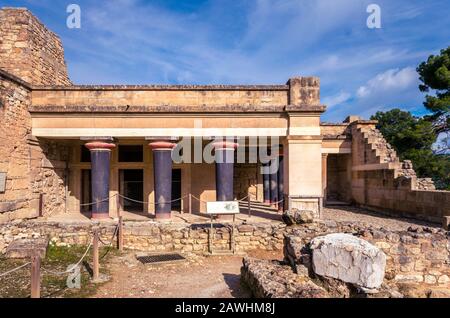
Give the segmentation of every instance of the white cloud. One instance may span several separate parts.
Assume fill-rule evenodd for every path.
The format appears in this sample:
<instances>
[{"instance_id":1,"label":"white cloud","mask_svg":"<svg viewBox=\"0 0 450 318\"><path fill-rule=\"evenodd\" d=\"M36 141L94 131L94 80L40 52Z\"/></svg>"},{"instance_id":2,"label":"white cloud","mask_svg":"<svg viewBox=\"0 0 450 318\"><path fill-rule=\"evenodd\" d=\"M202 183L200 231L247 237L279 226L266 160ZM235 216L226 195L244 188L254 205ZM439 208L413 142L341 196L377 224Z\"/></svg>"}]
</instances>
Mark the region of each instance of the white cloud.
<instances>
[{"instance_id":1,"label":"white cloud","mask_svg":"<svg viewBox=\"0 0 450 318\"><path fill-rule=\"evenodd\" d=\"M323 103L328 107L328 109L337 105L345 102L349 100L351 96L351 94L347 92L343 91L341 91L335 95L332 96L328 96L323 99Z\"/></svg>"},{"instance_id":2,"label":"white cloud","mask_svg":"<svg viewBox=\"0 0 450 318\"><path fill-rule=\"evenodd\" d=\"M393 91L400 92L413 86L417 86L418 75L413 67L406 67L400 70L399 68L394 69L390 69L382 73L378 74L372 79L367 82L366 85L359 87L356 94L358 98L368 98L368 97Z\"/></svg>"}]
</instances>

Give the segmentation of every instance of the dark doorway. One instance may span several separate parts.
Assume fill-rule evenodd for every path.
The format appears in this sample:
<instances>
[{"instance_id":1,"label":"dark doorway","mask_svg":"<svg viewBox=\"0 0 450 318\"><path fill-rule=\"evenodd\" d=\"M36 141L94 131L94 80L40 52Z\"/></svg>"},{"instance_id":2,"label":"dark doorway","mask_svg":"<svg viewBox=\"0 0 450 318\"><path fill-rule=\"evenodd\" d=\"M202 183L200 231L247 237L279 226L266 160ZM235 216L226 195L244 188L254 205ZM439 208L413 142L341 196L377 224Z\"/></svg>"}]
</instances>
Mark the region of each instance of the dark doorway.
<instances>
[{"instance_id":1,"label":"dark doorway","mask_svg":"<svg viewBox=\"0 0 450 318\"><path fill-rule=\"evenodd\" d=\"M139 169L133 170L125 169L127 170L119 170L119 190L121 195L123 196L121 201L122 209L129 212L144 212L144 205L142 202L144 201L143 186L143 170Z\"/></svg>"},{"instance_id":2,"label":"dark doorway","mask_svg":"<svg viewBox=\"0 0 450 318\"><path fill-rule=\"evenodd\" d=\"M83 169L82 171L81 169L81 200L80 211L83 213L87 213L91 212L92 206L92 205L88 204L92 202L91 183L91 170L87 169Z\"/></svg>"},{"instance_id":3,"label":"dark doorway","mask_svg":"<svg viewBox=\"0 0 450 318\"><path fill-rule=\"evenodd\" d=\"M178 201L176 201L172 202L172 210L175 211L181 211L182 200L178 200L177 199L181 198L181 169L175 169L173 170L172 171L172 200L176 200Z\"/></svg>"}]
</instances>

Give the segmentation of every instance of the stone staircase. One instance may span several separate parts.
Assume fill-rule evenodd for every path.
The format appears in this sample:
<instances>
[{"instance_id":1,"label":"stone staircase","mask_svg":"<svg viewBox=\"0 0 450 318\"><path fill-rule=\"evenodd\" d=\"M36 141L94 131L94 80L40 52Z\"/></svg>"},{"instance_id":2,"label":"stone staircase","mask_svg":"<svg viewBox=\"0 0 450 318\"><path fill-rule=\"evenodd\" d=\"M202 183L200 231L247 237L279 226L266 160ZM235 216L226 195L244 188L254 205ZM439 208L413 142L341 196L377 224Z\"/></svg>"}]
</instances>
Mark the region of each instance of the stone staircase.
<instances>
[{"instance_id":1,"label":"stone staircase","mask_svg":"<svg viewBox=\"0 0 450 318\"><path fill-rule=\"evenodd\" d=\"M417 178L416 174L413 168L412 162L409 160L400 161L395 150L393 148L384 138L381 132L377 129L373 127L361 127L356 130L363 136L367 162L374 164L388 164L387 169L391 169L395 171L394 175L398 178L399 177L407 178L412 180L412 189L423 190L435 190L435 185L431 178Z\"/></svg>"}]
</instances>

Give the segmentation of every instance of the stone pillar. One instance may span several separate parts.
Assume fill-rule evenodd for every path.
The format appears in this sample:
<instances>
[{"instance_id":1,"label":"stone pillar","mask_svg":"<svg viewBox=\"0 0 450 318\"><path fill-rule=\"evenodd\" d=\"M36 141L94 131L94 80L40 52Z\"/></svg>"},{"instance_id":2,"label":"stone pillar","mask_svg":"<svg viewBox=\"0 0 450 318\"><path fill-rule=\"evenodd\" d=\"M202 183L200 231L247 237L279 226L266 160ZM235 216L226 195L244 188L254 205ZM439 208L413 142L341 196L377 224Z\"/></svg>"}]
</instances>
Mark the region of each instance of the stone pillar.
<instances>
[{"instance_id":1,"label":"stone pillar","mask_svg":"<svg viewBox=\"0 0 450 318\"><path fill-rule=\"evenodd\" d=\"M96 203L92 205L92 219L104 219L109 218L109 189L110 167L111 150L115 148L115 144L103 141L92 141L85 144L85 146L91 151L91 181L92 201Z\"/></svg>"},{"instance_id":2,"label":"stone pillar","mask_svg":"<svg viewBox=\"0 0 450 318\"><path fill-rule=\"evenodd\" d=\"M323 198L323 203L326 204L327 192L327 162L328 154L324 153L322 155L322 180Z\"/></svg>"},{"instance_id":3,"label":"stone pillar","mask_svg":"<svg viewBox=\"0 0 450 318\"><path fill-rule=\"evenodd\" d=\"M284 161L284 157L282 153L280 153L278 161L279 161L278 178L278 200L280 201L278 205L278 211L283 212L285 207L284 206L284 167L283 165Z\"/></svg>"},{"instance_id":4,"label":"stone pillar","mask_svg":"<svg viewBox=\"0 0 450 318\"><path fill-rule=\"evenodd\" d=\"M274 158L270 161L270 200L271 206L276 208L278 203L278 176L279 164L278 157Z\"/></svg>"},{"instance_id":5,"label":"stone pillar","mask_svg":"<svg viewBox=\"0 0 450 318\"><path fill-rule=\"evenodd\" d=\"M268 162L262 164L263 185L263 195L264 203L270 204L270 171L269 173L270 163Z\"/></svg>"},{"instance_id":6,"label":"stone pillar","mask_svg":"<svg viewBox=\"0 0 450 318\"><path fill-rule=\"evenodd\" d=\"M237 143L228 141L217 141L213 143L215 151L216 169L216 201L233 201L233 190L234 158L234 152L238 145Z\"/></svg>"},{"instance_id":7,"label":"stone pillar","mask_svg":"<svg viewBox=\"0 0 450 318\"><path fill-rule=\"evenodd\" d=\"M171 158L172 151L176 146L176 144L171 142L162 140L163 141L156 141L149 144L153 152L153 170L154 174L155 210L155 215L156 219L171 219L172 181L172 156Z\"/></svg>"}]
</instances>

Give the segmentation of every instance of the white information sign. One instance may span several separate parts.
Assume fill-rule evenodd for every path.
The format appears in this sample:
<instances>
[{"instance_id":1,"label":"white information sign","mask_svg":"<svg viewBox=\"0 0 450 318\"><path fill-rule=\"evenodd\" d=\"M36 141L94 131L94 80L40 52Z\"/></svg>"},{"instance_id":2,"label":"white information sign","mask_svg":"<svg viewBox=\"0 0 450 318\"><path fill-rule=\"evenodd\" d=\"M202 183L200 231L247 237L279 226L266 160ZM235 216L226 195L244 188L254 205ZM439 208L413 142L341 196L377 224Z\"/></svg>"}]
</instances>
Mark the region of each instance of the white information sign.
<instances>
[{"instance_id":1,"label":"white information sign","mask_svg":"<svg viewBox=\"0 0 450 318\"><path fill-rule=\"evenodd\" d=\"M207 202L207 213L210 214L238 214L240 213L239 206L239 202L237 201L215 201L213 202Z\"/></svg>"}]
</instances>

